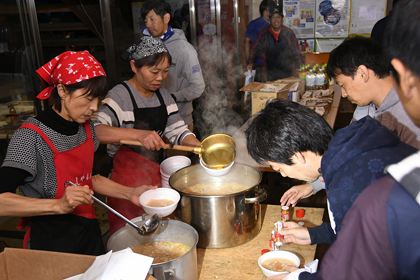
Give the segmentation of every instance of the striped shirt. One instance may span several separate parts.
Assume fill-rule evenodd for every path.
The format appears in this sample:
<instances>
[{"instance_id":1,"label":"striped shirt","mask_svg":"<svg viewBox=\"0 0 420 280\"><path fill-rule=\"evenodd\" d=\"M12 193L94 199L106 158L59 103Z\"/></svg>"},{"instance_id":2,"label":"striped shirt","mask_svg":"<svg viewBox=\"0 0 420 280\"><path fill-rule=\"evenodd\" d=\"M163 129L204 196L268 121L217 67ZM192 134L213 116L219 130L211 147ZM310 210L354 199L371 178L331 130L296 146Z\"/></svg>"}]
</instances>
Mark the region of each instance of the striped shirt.
<instances>
[{"instance_id":1,"label":"striped shirt","mask_svg":"<svg viewBox=\"0 0 420 280\"><path fill-rule=\"evenodd\" d=\"M113 127L128 128L134 128L135 117L133 112L134 108L128 91L123 85L119 84L110 90L98 110L92 117L95 126L102 124L108 125ZM163 133L172 144L181 145L184 138L188 135L193 133L189 130L178 112L178 108L175 102L166 89L159 89L167 109L168 117L166 127ZM152 98L147 98L143 96L127 81L125 82L132 92L138 108L151 108L160 106L159 99L155 93ZM109 144L107 148L109 156L114 155L121 145L119 144Z\"/></svg>"}]
</instances>

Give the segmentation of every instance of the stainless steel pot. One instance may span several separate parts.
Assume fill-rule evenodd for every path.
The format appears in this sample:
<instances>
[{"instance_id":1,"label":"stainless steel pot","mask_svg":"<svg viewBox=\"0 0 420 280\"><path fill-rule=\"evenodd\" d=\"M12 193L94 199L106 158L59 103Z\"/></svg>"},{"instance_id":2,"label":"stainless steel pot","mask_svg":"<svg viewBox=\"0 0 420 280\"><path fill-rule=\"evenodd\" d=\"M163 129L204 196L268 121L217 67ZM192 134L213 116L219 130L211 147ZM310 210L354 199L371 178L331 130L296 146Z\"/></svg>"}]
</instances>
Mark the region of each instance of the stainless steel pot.
<instances>
[{"instance_id":1,"label":"stainless steel pot","mask_svg":"<svg viewBox=\"0 0 420 280\"><path fill-rule=\"evenodd\" d=\"M168 219L166 220L162 220L158 229L153 233L149 235L140 235L132 227L127 225L115 232L108 241L107 246L108 250L117 251L143 243L159 241L167 241L178 242L190 247L191 247L190 251L178 258L167 262L156 264L152 264L149 273L159 280L198 280L197 259L197 254L196 247L198 240L198 232L192 227L184 222ZM140 228L144 221L135 222Z\"/></svg>"},{"instance_id":2,"label":"stainless steel pot","mask_svg":"<svg viewBox=\"0 0 420 280\"><path fill-rule=\"evenodd\" d=\"M261 181L261 173L253 167L238 163L234 163L229 173L223 176L215 177L207 174L204 170L201 165L193 165L179 170L171 175L169 182L171 187L180 192L182 197L178 206L178 214L181 220L189 224L195 228L199 235L199 240L197 246L201 248L226 248L236 246L251 240L260 232L262 224L260 202L266 198L267 194L265 190L257 187ZM183 190L191 186L202 183L216 183L214 182L227 183L239 183L248 187L247 190L233 194L217 196L204 196L194 195L183 192Z\"/></svg>"}]
</instances>

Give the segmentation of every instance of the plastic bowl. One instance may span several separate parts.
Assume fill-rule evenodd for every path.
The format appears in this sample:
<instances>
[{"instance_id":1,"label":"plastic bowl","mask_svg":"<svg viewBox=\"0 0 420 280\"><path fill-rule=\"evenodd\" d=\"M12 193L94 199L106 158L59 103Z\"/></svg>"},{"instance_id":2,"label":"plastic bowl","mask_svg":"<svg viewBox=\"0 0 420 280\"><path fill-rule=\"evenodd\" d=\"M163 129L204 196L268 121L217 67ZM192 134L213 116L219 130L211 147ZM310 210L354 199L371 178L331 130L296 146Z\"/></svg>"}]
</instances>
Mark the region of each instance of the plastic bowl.
<instances>
[{"instance_id":1,"label":"plastic bowl","mask_svg":"<svg viewBox=\"0 0 420 280\"><path fill-rule=\"evenodd\" d=\"M172 189L168 188L158 188L153 190L149 190L145 192L140 196L139 201L141 205L147 214L152 215L157 213L160 217L164 217L169 215L175 210L180 199L180 196L178 192ZM170 205L163 207L152 207L147 205L151 199L166 199L174 201L174 203Z\"/></svg>"},{"instance_id":2,"label":"plastic bowl","mask_svg":"<svg viewBox=\"0 0 420 280\"><path fill-rule=\"evenodd\" d=\"M203 164L203 160L204 159L200 158L200 163L201 165L204 169L206 173L212 176L221 176L227 174L230 170L234 163L233 161L228 167L221 169L211 169L207 167Z\"/></svg>"},{"instance_id":3,"label":"plastic bowl","mask_svg":"<svg viewBox=\"0 0 420 280\"><path fill-rule=\"evenodd\" d=\"M164 160L160 165L160 171L161 175L169 178L172 174L173 173L180 169L191 165L191 161L188 157L184 156L173 156Z\"/></svg>"},{"instance_id":4,"label":"plastic bowl","mask_svg":"<svg viewBox=\"0 0 420 280\"><path fill-rule=\"evenodd\" d=\"M298 268L300 265L300 260L298 256L293 253L286 251L271 251L269 252L264 254L260 256L258 260L258 264L260 267L264 275L267 277L273 276L286 273L287 272L278 272L270 270L267 269L262 266L262 263L267 260L273 258L282 258L287 259L295 263Z\"/></svg>"}]
</instances>

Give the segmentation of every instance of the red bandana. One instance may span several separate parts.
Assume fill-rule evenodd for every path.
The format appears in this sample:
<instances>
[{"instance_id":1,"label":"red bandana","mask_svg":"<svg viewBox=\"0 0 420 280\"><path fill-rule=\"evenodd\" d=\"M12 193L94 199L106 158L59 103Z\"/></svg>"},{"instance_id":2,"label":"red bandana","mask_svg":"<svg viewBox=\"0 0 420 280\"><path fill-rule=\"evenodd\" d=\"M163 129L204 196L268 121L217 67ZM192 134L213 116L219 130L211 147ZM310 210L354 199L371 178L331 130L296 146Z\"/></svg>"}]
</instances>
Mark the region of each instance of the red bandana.
<instances>
[{"instance_id":1,"label":"red bandana","mask_svg":"<svg viewBox=\"0 0 420 280\"><path fill-rule=\"evenodd\" d=\"M53 88L60 84L68 85L80 82L92 78L100 76L106 76L105 72L102 66L88 51L82 51L78 52L68 51L57 56L42 67L36 71L41 80L44 80L50 86L43 90L37 97L39 99L48 99Z\"/></svg>"}]
</instances>

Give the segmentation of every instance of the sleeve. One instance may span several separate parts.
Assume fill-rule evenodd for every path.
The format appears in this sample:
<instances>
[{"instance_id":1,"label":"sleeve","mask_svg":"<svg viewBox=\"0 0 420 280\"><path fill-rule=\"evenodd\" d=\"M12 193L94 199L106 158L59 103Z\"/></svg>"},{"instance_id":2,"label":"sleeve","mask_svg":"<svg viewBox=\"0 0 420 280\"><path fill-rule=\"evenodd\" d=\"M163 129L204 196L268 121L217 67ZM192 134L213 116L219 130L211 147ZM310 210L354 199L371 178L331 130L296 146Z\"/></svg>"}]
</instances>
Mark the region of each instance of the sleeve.
<instances>
[{"instance_id":1,"label":"sleeve","mask_svg":"<svg viewBox=\"0 0 420 280\"><path fill-rule=\"evenodd\" d=\"M182 57L178 58L178 63L183 62L182 73L179 73L180 76L187 77L188 82L188 86L183 88L180 90L175 92L171 92L177 102L188 102L196 99L201 96L205 89L205 85L201 69L197 55L197 53L193 47L193 46L188 43L188 45L186 44L183 46L187 49L182 52Z\"/></svg>"},{"instance_id":2,"label":"sleeve","mask_svg":"<svg viewBox=\"0 0 420 280\"><path fill-rule=\"evenodd\" d=\"M325 183L323 182L319 179L313 182L307 182L313 187L314 191L314 195L315 194L320 191L320 190L325 189Z\"/></svg>"},{"instance_id":3,"label":"sleeve","mask_svg":"<svg viewBox=\"0 0 420 280\"><path fill-rule=\"evenodd\" d=\"M295 69L298 69L303 63L303 57L301 52L299 48L297 39L293 31L292 30L290 35L291 37L291 49L294 60L295 65Z\"/></svg>"},{"instance_id":4,"label":"sleeve","mask_svg":"<svg viewBox=\"0 0 420 280\"><path fill-rule=\"evenodd\" d=\"M178 107L172 98L170 97L168 92L164 89L160 89L163 98L167 108L168 116L167 124L165 129L164 134L172 144L181 145L183 140L186 136L190 134L194 135L188 128L178 111Z\"/></svg>"},{"instance_id":5,"label":"sleeve","mask_svg":"<svg viewBox=\"0 0 420 280\"><path fill-rule=\"evenodd\" d=\"M0 181L2 182L0 185L0 193L10 192L15 193L17 188L25 183L25 179L31 175L30 173L24 170L16 168L8 167L4 167L0 168Z\"/></svg>"},{"instance_id":6,"label":"sleeve","mask_svg":"<svg viewBox=\"0 0 420 280\"><path fill-rule=\"evenodd\" d=\"M335 241L336 237L336 236L331 227L330 223L323 223L319 226L313 227L308 227L308 231L311 239L311 245L318 244L331 244Z\"/></svg>"},{"instance_id":7,"label":"sleeve","mask_svg":"<svg viewBox=\"0 0 420 280\"><path fill-rule=\"evenodd\" d=\"M317 279L337 279L337 275L345 275L346 279L397 279L395 260L395 256L392 249L387 228L386 211L386 203L389 196L389 183L381 179L366 189L356 200L344 218L342 229L338 234L338 238L328 250L322 261L322 265L318 275Z\"/></svg>"},{"instance_id":8,"label":"sleeve","mask_svg":"<svg viewBox=\"0 0 420 280\"><path fill-rule=\"evenodd\" d=\"M130 123L134 122L133 105L130 97L125 87L121 85L118 85L111 89L108 93L104 100L102 102L98 110L92 116L92 120L95 126L102 124L108 125L114 127L125 127L125 123Z\"/></svg>"},{"instance_id":9,"label":"sleeve","mask_svg":"<svg viewBox=\"0 0 420 280\"><path fill-rule=\"evenodd\" d=\"M255 41L250 51L248 63L252 63L253 64L257 62L257 61L261 56L263 52L264 48L264 40L262 35L265 33L261 32Z\"/></svg>"}]
</instances>

